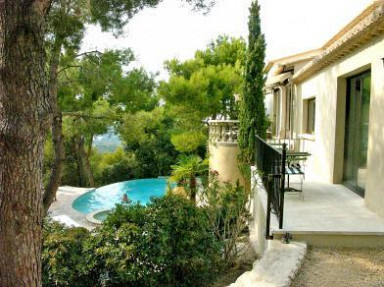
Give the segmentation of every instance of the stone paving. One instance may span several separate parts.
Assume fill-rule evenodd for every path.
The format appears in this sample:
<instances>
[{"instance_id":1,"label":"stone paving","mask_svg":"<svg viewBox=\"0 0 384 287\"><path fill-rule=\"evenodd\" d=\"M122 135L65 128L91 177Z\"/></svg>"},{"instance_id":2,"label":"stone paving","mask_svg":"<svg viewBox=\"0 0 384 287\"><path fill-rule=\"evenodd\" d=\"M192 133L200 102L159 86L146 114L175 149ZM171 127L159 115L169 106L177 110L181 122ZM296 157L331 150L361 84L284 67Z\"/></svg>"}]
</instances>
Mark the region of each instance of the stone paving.
<instances>
[{"instance_id":1,"label":"stone paving","mask_svg":"<svg viewBox=\"0 0 384 287\"><path fill-rule=\"evenodd\" d=\"M93 189L94 188L80 188L67 186L63 186L58 189L56 197L56 201L54 201L49 209L49 213L51 217L63 215L67 216L82 226L88 229L92 229L95 227L91 223L86 220L86 214L81 213L76 210L72 208L72 204L75 199L81 195Z\"/></svg>"}]
</instances>

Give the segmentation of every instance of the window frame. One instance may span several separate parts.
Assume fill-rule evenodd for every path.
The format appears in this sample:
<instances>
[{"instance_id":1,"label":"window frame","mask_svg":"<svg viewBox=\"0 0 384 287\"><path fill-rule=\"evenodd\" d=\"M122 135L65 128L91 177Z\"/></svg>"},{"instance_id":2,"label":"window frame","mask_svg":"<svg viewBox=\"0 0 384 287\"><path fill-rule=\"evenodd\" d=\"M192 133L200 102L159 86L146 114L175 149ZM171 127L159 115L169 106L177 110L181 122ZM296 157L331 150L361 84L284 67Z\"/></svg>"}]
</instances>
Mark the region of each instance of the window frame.
<instances>
[{"instance_id":1,"label":"window frame","mask_svg":"<svg viewBox=\"0 0 384 287\"><path fill-rule=\"evenodd\" d=\"M315 134L316 126L316 97L312 97L304 100L305 112L304 120L305 119L304 131L306 134L313 135Z\"/></svg>"}]
</instances>

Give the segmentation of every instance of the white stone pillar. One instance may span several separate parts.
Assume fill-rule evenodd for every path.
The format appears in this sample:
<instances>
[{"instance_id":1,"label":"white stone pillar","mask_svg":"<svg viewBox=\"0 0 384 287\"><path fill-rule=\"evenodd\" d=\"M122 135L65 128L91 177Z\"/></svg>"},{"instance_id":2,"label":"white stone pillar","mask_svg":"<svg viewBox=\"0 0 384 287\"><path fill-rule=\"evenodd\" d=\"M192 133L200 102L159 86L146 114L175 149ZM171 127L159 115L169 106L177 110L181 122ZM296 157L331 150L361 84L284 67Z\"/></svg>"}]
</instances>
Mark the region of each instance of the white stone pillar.
<instances>
[{"instance_id":1,"label":"white stone pillar","mask_svg":"<svg viewBox=\"0 0 384 287\"><path fill-rule=\"evenodd\" d=\"M223 183L228 182L235 184L238 179L241 183L243 182L241 174L238 167L238 159L239 149L237 141L238 129L238 121L230 120L211 120L209 123L209 160L210 170L214 170L218 172L218 180Z\"/></svg>"}]
</instances>

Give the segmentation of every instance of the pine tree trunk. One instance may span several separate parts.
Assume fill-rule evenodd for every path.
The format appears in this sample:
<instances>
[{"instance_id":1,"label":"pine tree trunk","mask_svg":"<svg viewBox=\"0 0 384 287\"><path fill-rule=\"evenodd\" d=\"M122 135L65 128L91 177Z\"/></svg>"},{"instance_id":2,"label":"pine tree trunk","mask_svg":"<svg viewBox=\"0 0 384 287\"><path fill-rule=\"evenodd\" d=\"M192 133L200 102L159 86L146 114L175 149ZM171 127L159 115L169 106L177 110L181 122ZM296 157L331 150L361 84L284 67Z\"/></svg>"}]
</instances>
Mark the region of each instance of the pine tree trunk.
<instances>
[{"instance_id":1,"label":"pine tree trunk","mask_svg":"<svg viewBox=\"0 0 384 287\"><path fill-rule=\"evenodd\" d=\"M50 119L50 107L45 66L44 34L45 20L50 4L49 0L5 0L0 2L0 177L0 286L12 287L26 286L30 287L41 286L41 265L40 261L41 253L43 203L43 184L42 175L44 142Z\"/></svg>"},{"instance_id":2,"label":"pine tree trunk","mask_svg":"<svg viewBox=\"0 0 384 287\"><path fill-rule=\"evenodd\" d=\"M87 153L85 151L85 147L84 138L78 135L74 137L74 146L75 156L77 160L79 172L81 179L82 186L89 187L93 187L95 186L94 179L91 167Z\"/></svg>"},{"instance_id":3,"label":"pine tree trunk","mask_svg":"<svg viewBox=\"0 0 384 287\"><path fill-rule=\"evenodd\" d=\"M59 109L57 97L58 85L58 78L57 80L59 62L62 46L60 41L57 37L51 51L51 58L49 70L49 85L50 105L52 109L53 118L51 126L51 130L54 154L54 160L49 180L46 186L43 200L44 208L44 216L48 211L49 207L55 198L56 194L61 182L62 172L65 158L64 137L62 131L62 114Z\"/></svg>"},{"instance_id":4,"label":"pine tree trunk","mask_svg":"<svg viewBox=\"0 0 384 287\"><path fill-rule=\"evenodd\" d=\"M56 194L61 182L62 174L63 167L65 158L64 139L62 132L62 114L57 110L54 114L51 130L54 152L54 162L51 171L50 177L48 182L45 187L45 191L43 200L44 210L44 215L46 215L51 204L55 198Z\"/></svg>"}]
</instances>

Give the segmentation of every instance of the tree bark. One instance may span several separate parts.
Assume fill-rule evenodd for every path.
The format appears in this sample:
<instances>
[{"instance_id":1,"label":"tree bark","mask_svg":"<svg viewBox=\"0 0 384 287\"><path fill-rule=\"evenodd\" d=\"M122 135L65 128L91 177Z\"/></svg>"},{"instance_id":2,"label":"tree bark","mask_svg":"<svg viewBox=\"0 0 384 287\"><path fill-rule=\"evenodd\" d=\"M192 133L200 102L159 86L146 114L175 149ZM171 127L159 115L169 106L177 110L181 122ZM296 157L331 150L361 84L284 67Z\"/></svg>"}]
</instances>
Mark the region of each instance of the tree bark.
<instances>
[{"instance_id":1,"label":"tree bark","mask_svg":"<svg viewBox=\"0 0 384 287\"><path fill-rule=\"evenodd\" d=\"M44 47L45 17L50 7L50 0L2 0L0 4L0 286L12 287L27 286L41 286L41 265L40 260L41 252L43 202L43 181L42 176L44 143L50 120L50 107L47 76L45 68L46 58Z\"/></svg>"},{"instance_id":2,"label":"tree bark","mask_svg":"<svg viewBox=\"0 0 384 287\"><path fill-rule=\"evenodd\" d=\"M75 156L77 160L80 177L81 185L87 187L94 187L95 185L94 179L91 167L87 153L85 151L85 147L84 138L78 135L76 135L73 140Z\"/></svg>"},{"instance_id":3,"label":"tree bark","mask_svg":"<svg viewBox=\"0 0 384 287\"><path fill-rule=\"evenodd\" d=\"M51 171L50 177L48 182L46 186L43 200L44 210L44 215L46 215L50 206L55 198L56 194L61 182L62 173L65 157L64 141L64 137L62 133L62 117L61 113L57 111L58 112L54 112L54 116L51 129L53 145L54 153L54 162Z\"/></svg>"},{"instance_id":4,"label":"tree bark","mask_svg":"<svg viewBox=\"0 0 384 287\"><path fill-rule=\"evenodd\" d=\"M49 207L55 198L56 194L61 182L62 172L65 158L64 139L62 131L62 114L59 109L57 97L58 85L58 77L57 79L59 63L62 47L60 38L56 38L51 51L51 58L49 70L49 88L50 104L52 108L53 119L51 123L51 130L54 154L54 160L49 180L46 186L43 200L44 210L44 216L48 211Z\"/></svg>"}]
</instances>

